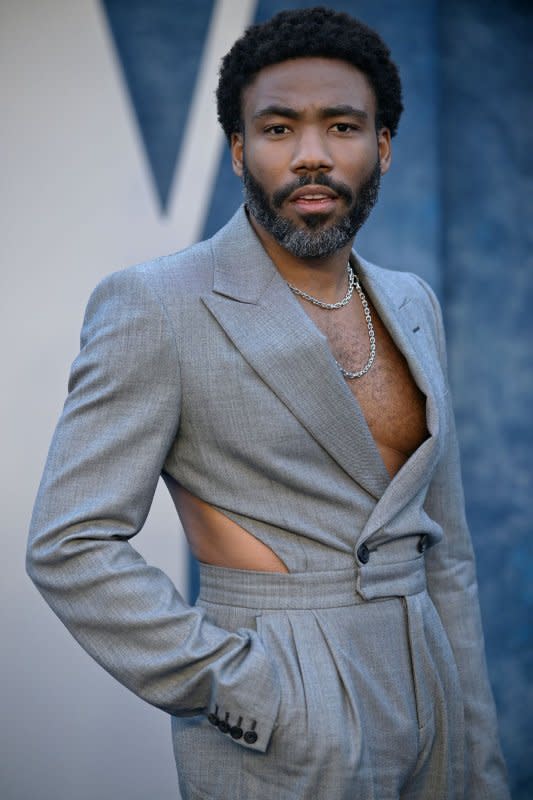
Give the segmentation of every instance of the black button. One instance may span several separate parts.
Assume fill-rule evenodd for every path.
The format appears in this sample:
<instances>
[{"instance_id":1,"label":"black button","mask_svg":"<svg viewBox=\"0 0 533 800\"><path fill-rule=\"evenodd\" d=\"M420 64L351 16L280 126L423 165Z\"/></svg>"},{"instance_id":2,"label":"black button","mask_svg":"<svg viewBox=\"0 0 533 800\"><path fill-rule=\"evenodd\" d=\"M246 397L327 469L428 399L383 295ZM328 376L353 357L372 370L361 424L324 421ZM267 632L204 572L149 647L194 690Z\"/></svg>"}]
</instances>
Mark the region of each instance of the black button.
<instances>
[{"instance_id":1,"label":"black button","mask_svg":"<svg viewBox=\"0 0 533 800\"><path fill-rule=\"evenodd\" d=\"M207 718L209 722L213 725L217 725L219 720L216 714L211 712L208 716Z\"/></svg>"},{"instance_id":2,"label":"black button","mask_svg":"<svg viewBox=\"0 0 533 800\"><path fill-rule=\"evenodd\" d=\"M230 730L230 734L233 739L240 739L243 735L243 730L241 727L237 726L233 726Z\"/></svg>"},{"instance_id":3,"label":"black button","mask_svg":"<svg viewBox=\"0 0 533 800\"><path fill-rule=\"evenodd\" d=\"M221 719L218 723L218 727L221 732L225 734L229 732L230 728L230 726L227 721Z\"/></svg>"},{"instance_id":4,"label":"black button","mask_svg":"<svg viewBox=\"0 0 533 800\"><path fill-rule=\"evenodd\" d=\"M428 547L428 538L427 534L423 534L420 538L418 542L417 548L420 553L424 553Z\"/></svg>"},{"instance_id":5,"label":"black button","mask_svg":"<svg viewBox=\"0 0 533 800\"><path fill-rule=\"evenodd\" d=\"M357 556L360 562L364 564L368 563L370 555L370 552L366 544L361 544L357 551Z\"/></svg>"},{"instance_id":6,"label":"black button","mask_svg":"<svg viewBox=\"0 0 533 800\"><path fill-rule=\"evenodd\" d=\"M248 744L253 744L257 741L258 737L257 733L254 731L246 731L244 734L244 741Z\"/></svg>"}]
</instances>

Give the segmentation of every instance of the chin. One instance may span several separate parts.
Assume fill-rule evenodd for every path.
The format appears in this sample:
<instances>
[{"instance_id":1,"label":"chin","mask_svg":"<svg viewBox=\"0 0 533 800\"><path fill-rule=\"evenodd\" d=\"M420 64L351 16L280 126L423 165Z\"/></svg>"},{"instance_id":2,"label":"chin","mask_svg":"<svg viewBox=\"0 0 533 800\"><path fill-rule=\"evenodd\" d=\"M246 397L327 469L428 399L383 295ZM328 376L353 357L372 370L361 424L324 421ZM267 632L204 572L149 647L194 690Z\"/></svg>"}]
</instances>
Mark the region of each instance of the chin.
<instances>
[{"instance_id":1,"label":"chin","mask_svg":"<svg viewBox=\"0 0 533 800\"><path fill-rule=\"evenodd\" d=\"M308 228L314 230L320 227L324 227L328 225L328 224L333 225L336 223L336 220L332 218L330 214L316 213L305 214L301 219L307 229Z\"/></svg>"},{"instance_id":2,"label":"chin","mask_svg":"<svg viewBox=\"0 0 533 800\"><path fill-rule=\"evenodd\" d=\"M339 224L344 219L344 215L339 215L331 211L315 211L315 212L292 214L283 217L291 224L296 225L300 228L305 228L314 229L329 225L333 226Z\"/></svg>"}]
</instances>

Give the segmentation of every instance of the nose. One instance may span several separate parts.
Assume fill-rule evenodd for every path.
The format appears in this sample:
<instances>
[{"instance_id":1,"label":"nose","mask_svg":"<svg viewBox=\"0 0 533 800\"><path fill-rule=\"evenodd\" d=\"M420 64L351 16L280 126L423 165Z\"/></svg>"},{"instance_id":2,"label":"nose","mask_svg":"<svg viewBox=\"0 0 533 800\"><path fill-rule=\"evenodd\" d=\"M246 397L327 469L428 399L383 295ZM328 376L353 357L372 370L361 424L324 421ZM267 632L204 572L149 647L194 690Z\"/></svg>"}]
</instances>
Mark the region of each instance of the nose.
<instances>
[{"instance_id":1,"label":"nose","mask_svg":"<svg viewBox=\"0 0 533 800\"><path fill-rule=\"evenodd\" d=\"M333 169L333 161L324 136L321 132L311 127L302 130L296 139L290 166L291 170L297 174L305 172L312 172L321 171L326 172Z\"/></svg>"}]
</instances>

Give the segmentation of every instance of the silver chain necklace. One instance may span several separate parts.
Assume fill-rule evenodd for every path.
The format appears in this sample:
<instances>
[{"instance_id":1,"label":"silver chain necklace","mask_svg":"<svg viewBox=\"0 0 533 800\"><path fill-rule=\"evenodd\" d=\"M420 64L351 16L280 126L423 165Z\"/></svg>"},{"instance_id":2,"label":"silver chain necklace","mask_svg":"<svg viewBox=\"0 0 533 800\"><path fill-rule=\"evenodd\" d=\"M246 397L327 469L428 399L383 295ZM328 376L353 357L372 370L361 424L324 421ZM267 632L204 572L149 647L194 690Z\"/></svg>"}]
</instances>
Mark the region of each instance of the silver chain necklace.
<instances>
[{"instance_id":1,"label":"silver chain necklace","mask_svg":"<svg viewBox=\"0 0 533 800\"><path fill-rule=\"evenodd\" d=\"M326 303L312 296L289 283L288 286L294 294L321 308L328 310L335 310L344 307L350 300L353 294L354 288L359 296L363 309L369 337L370 347L370 353L367 362L361 370L353 372L346 369L337 361L335 361L343 376L348 379L353 379L362 377L369 371L375 361L376 351L375 334L370 311L367 300L364 294L357 277L349 263L347 264L348 281L348 289L343 299L335 303Z\"/></svg>"},{"instance_id":2,"label":"silver chain necklace","mask_svg":"<svg viewBox=\"0 0 533 800\"><path fill-rule=\"evenodd\" d=\"M357 279L351 266L348 262L347 268L348 278L348 289L343 299L335 303L326 303L312 296L289 283L288 284L291 291L309 302L321 308L329 310L335 310L344 307L350 300L353 294L353 290Z\"/></svg>"}]
</instances>

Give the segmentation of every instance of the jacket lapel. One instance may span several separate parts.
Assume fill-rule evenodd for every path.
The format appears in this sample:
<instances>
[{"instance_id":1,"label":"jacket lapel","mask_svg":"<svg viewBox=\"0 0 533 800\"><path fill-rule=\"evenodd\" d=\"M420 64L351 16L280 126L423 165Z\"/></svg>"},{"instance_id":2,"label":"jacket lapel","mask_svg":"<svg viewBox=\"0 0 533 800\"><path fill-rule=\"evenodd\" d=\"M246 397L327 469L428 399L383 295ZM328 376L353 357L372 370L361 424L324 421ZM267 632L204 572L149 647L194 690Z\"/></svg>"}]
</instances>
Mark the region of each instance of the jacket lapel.
<instances>
[{"instance_id":1,"label":"jacket lapel","mask_svg":"<svg viewBox=\"0 0 533 800\"><path fill-rule=\"evenodd\" d=\"M215 263L214 293L201 297L204 303L249 364L313 437L346 472L376 499L382 496L390 480L362 413L340 373L324 337L301 308L261 245L241 208L230 222L212 239L212 250Z\"/></svg>"},{"instance_id":2,"label":"jacket lapel","mask_svg":"<svg viewBox=\"0 0 533 800\"><path fill-rule=\"evenodd\" d=\"M385 273L358 256L360 277L367 293L397 347L405 357L414 380L426 397L426 420L429 436L411 456L390 482L375 508L361 536L361 542L389 521L421 491L425 490L440 455L442 444L441 426L445 415L444 400L446 389L438 361L435 357L435 348L430 344L433 340L433 330L429 328L433 321L429 319L426 309L410 295L405 293L405 281L400 280L396 273L389 271Z\"/></svg>"},{"instance_id":3,"label":"jacket lapel","mask_svg":"<svg viewBox=\"0 0 533 800\"><path fill-rule=\"evenodd\" d=\"M405 294L405 281L391 271L383 271L358 256L359 272L364 288L395 343L406 359L415 381L426 397L426 423L430 435L391 481L361 410L337 367L326 340L295 299L254 233L242 206L229 223L210 241L215 266L213 292L202 297L204 303L248 363L330 456L363 488L378 501L363 534L365 538L388 521L425 487L438 459L441 446L440 426L444 411L443 398L446 391L434 350L429 344L433 337L428 316L412 296Z\"/></svg>"}]
</instances>

